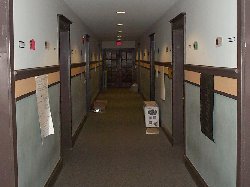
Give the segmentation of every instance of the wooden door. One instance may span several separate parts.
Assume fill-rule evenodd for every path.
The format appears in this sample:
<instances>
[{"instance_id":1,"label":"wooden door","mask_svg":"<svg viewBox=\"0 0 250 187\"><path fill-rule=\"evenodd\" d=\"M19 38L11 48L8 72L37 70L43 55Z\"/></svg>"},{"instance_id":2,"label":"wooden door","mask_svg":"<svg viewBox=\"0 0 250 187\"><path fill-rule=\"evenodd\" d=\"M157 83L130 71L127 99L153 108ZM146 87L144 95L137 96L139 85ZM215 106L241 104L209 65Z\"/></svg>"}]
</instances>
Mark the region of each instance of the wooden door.
<instances>
[{"instance_id":1,"label":"wooden door","mask_svg":"<svg viewBox=\"0 0 250 187\"><path fill-rule=\"evenodd\" d=\"M185 15L181 14L182 15L175 17L177 18L172 21L172 31L173 53L173 76L172 93L173 91L172 98L172 118L173 138L173 142L175 146L177 144L184 145L185 140L184 139L184 23Z\"/></svg>"},{"instance_id":2,"label":"wooden door","mask_svg":"<svg viewBox=\"0 0 250 187\"><path fill-rule=\"evenodd\" d=\"M0 167L0 186L7 187L12 187L17 186L18 181L17 158L17 139L15 117L15 91L14 68L14 48L13 25L13 0L4 0L0 2L0 31L0 72L1 76L0 81L0 129L0 160L1 158Z\"/></svg>"},{"instance_id":3,"label":"wooden door","mask_svg":"<svg viewBox=\"0 0 250 187\"><path fill-rule=\"evenodd\" d=\"M58 15L59 21L59 53L60 75L60 107L61 131L61 142L62 152L63 152L72 147L72 116L71 95L71 60L70 39L70 27L71 21L70 21L65 17L62 15Z\"/></svg>"},{"instance_id":4,"label":"wooden door","mask_svg":"<svg viewBox=\"0 0 250 187\"><path fill-rule=\"evenodd\" d=\"M120 88L124 88L129 87L133 84L135 76L134 75L135 62L134 55L134 50L132 49L118 49L120 50L114 49L108 49L110 50L105 50L104 55L105 55L104 60L105 58L105 69L107 72L107 86L109 87Z\"/></svg>"}]
</instances>

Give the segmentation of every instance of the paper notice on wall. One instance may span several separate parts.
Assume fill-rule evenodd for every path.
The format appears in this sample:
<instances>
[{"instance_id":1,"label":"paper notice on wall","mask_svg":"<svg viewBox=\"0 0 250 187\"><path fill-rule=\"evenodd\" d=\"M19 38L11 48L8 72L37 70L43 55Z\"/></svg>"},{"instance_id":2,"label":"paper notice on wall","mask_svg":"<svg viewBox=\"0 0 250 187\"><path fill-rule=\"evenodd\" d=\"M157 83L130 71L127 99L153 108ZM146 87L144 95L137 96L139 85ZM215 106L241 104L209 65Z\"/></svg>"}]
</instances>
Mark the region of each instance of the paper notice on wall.
<instances>
[{"instance_id":1,"label":"paper notice on wall","mask_svg":"<svg viewBox=\"0 0 250 187\"><path fill-rule=\"evenodd\" d=\"M43 76L39 76L35 77L36 83L36 92L37 104L39 120L41 132L41 137L44 138L50 135L54 134L54 128L51 113L49 101L48 84L48 75L41 75Z\"/></svg>"},{"instance_id":2,"label":"paper notice on wall","mask_svg":"<svg viewBox=\"0 0 250 187\"><path fill-rule=\"evenodd\" d=\"M158 78L159 74L159 66L155 66L156 73L155 74L156 78Z\"/></svg>"},{"instance_id":3,"label":"paper notice on wall","mask_svg":"<svg viewBox=\"0 0 250 187\"><path fill-rule=\"evenodd\" d=\"M160 95L162 100L166 101L165 100L165 79L164 66L162 66L161 75L160 85L162 85L160 87L161 91L161 95Z\"/></svg>"}]
</instances>

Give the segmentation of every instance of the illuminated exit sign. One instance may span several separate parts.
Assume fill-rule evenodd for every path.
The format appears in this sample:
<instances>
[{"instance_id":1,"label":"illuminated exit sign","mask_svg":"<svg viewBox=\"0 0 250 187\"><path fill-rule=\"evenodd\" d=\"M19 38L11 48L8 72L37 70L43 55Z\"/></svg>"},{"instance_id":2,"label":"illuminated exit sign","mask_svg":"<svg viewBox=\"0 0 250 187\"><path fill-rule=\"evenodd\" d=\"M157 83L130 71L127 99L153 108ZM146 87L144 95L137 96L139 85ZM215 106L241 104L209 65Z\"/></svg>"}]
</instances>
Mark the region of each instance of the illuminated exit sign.
<instances>
[{"instance_id":1,"label":"illuminated exit sign","mask_svg":"<svg viewBox=\"0 0 250 187\"><path fill-rule=\"evenodd\" d=\"M116 41L116 46L122 46L122 42L120 41Z\"/></svg>"}]
</instances>

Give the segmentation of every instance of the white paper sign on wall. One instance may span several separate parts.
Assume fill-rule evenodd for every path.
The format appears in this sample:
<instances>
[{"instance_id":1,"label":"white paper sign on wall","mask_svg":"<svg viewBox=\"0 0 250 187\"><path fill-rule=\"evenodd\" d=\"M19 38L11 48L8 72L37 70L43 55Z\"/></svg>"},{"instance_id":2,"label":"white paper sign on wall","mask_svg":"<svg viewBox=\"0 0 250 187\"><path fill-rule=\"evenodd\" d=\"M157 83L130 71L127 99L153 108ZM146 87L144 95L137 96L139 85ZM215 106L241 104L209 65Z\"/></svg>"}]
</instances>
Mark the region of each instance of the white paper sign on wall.
<instances>
[{"instance_id":1,"label":"white paper sign on wall","mask_svg":"<svg viewBox=\"0 0 250 187\"><path fill-rule=\"evenodd\" d=\"M165 68L166 67L162 66L161 77L161 83L160 81L161 87L161 99L165 101L166 94L165 91Z\"/></svg>"},{"instance_id":2,"label":"white paper sign on wall","mask_svg":"<svg viewBox=\"0 0 250 187\"><path fill-rule=\"evenodd\" d=\"M36 92L37 104L39 120L41 132L41 135L42 139L50 135L54 134L54 129L52 117L50 107L49 101L48 84L48 75L41 75L43 76L39 76L35 77L36 83Z\"/></svg>"}]
</instances>

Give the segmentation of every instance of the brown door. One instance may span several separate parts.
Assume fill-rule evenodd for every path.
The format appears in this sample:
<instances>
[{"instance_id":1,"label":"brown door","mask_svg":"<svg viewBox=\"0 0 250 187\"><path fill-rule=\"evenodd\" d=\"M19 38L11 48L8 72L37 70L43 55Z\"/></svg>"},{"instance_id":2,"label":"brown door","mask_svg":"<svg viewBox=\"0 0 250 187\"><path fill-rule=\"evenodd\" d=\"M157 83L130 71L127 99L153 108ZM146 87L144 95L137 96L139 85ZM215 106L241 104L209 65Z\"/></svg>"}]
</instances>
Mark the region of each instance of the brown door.
<instances>
[{"instance_id":1,"label":"brown door","mask_svg":"<svg viewBox=\"0 0 250 187\"><path fill-rule=\"evenodd\" d=\"M135 80L133 79L135 78L134 73L134 51L132 50L122 50L120 51L121 57L121 84L120 82L121 87L130 87Z\"/></svg>"},{"instance_id":2,"label":"brown door","mask_svg":"<svg viewBox=\"0 0 250 187\"><path fill-rule=\"evenodd\" d=\"M149 34L150 42L150 99L151 101L155 101L155 33L154 33L150 35Z\"/></svg>"},{"instance_id":3,"label":"brown door","mask_svg":"<svg viewBox=\"0 0 250 187\"><path fill-rule=\"evenodd\" d=\"M250 10L249 12L250 6L250 1L246 0L239 0L238 3L238 68L239 73L238 78L238 121L237 128L238 126L237 133L238 137L237 150L237 158L238 156L237 165L237 187L250 187L250 130L249 126L250 118L250 62Z\"/></svg>"},{"instance_id":4,"label":"brown door","mask_svg":"<svg viewBox=\"0 0 250 187\"><path fill-rule=\"evenodd\" d=\"M61 113L60 111L61 117L60 115L61 121L61 142L62 150L63 152L72 147L72 122L71 89L71 63L70 58L71 60L70 54L71 56L70 47L70 26L71 22L65 17L61 15L59 15L59 54L60 76L61 86L60 93L60 107Z\"/></svg>"},{"instance_id":5,"label":"brown door","mask_svg":"<svg viewBox=\"0 0 250 187\"><path fill-rule=\"evenodd\" d=\"M105 57L104 56L105 62L105 68L107 72L107 86L110 87L119 88L123 88L130 87L135 80L134 70L135 66L134 51L134 49L118 49L120 50L112 49L106 49L104 53Z\"/></svg>"},{"instance_id":6,"label":"brown door","mask_svg":"<svg viewBox=\"0 0 250 187\"><path fill-rule=\"evenodd\" d=\"M173 52L173 81L172 88L173 92L172 96L173 104L172 102L173 109L172 120L174 145L178 144L183 145L184 145L184 15L179 17L175 20L173 20L172 25L172 30Z\"/></svg>"},{"instance_id":7,"label":"brown door","mask_svg":"<svg viewBox=\"0 0 250 187\"><path fill-rule=\"evenodd\" d=\"M13 14L13 0L5 0L0 2L0 72L1 76L0 81L0 129L0 167L0 186L12 187L17 186L18 177L17 176L17 146L15 116L15 90L14 73L14 61L13 56L14 52L13 29L13 22L12 18Z\"/></svg>"}]
</instances>

